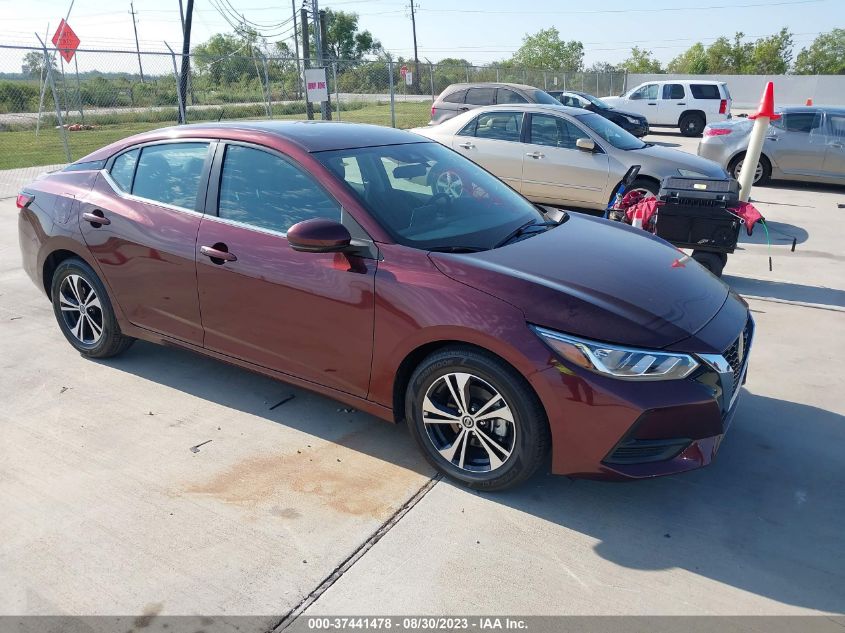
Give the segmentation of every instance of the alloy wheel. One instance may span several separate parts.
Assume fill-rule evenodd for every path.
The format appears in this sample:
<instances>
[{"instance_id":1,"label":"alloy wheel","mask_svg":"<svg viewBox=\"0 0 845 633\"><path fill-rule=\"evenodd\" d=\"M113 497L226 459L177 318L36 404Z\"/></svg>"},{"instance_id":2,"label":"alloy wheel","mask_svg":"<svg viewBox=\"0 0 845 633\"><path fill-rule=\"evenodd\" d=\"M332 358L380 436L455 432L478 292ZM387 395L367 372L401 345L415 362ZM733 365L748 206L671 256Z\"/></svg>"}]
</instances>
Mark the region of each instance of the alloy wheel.
<instances>
[{"instance_id":1,"label":"alloy wheel","mask_svg":"<svg viewBox=\"0 0 845 633\"><path fill-rule=\"evenodd\" d=\"M762 163L758 161L757 168L756 166L753 182L752 184L757 183L761 179L763 172L763 167ZM739 160L734 167L734 171L733 176L736 180L739 180L744 160Z\"/></svg>"},{"instance_id":2,"label":"alloy wheel","mask_svg":"<svg viewBox=\"0 0 845 633\"><path fill-rule=\"evenodd\" d=\"M100 300L91 284L80 275L70 274L62 280L59 290L59 296L62 318L67 329L80 343L89 346L96 345L103 335L104 325L103 309Z\"/></svg>"},{"instance_id":3,"label":"alloy wheel","mask_svg":"<svg viewBox=\"0 0 845 633\"><path fill-rule=\"evenodd\" d=\"M435 182L435 192L445 194L452 198L460 198L463 193L463 182L459 174L451 170L446 170L439 174Z\"/></svg>"},{"instance_id":4,"label":"alloy wheel","mask_svg":"<svg viewBox=\"0 0 845 633\"><path fill-rule=\"evenodd\" d=\"M422 420L429 440L443 459L462 470L475 473L487 473L498 470L510 459L516 444L517 427L511 407L495 387L477 376L467 373L450 373L436 379L428 389L422 402Z\"/></svg>"}]
</instances>

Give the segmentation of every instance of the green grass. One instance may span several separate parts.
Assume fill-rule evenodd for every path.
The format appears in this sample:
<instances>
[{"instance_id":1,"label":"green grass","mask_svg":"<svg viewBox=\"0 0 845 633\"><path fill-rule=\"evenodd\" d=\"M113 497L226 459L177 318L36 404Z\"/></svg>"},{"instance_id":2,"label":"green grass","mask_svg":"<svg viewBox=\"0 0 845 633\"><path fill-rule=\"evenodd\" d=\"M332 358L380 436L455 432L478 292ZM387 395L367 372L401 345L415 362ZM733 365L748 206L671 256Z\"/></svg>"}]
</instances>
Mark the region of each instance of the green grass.
<instances>
[{"instance_id":1,"label":"green grass","mask_svg":"<svg viewBox=\"0 0 845 633\"><path fill-rule=\"evenodd\" d=\"M62 163L66 162L60 131L51 126L42 128L38 138L33 130L0 131L0 170ZM76 160L97 149L131 135L176 123L175 110L144 117L144 113L137 113L136 119L141 118L155 119L146 121L131 121L132 113L122 113L118 115L103 115L104 120L96 129L67 133L72 159ZM391 122L389 103L360 104L343 104L341 111L341 120L390 126ZM430 119L430 103L396 102L396 127L407 128L425 125ZM189 112L189 118L193 123L203 120L216 120L222 113L218 109ZM224 120L234 120L251 114L224 105L222 111ZM297 113L274 114L274 119L305 119L304 114ZM251 118L264 118L254 114ZM354 108L345 110L347 106Z\"/></svg>"}]
</instances>

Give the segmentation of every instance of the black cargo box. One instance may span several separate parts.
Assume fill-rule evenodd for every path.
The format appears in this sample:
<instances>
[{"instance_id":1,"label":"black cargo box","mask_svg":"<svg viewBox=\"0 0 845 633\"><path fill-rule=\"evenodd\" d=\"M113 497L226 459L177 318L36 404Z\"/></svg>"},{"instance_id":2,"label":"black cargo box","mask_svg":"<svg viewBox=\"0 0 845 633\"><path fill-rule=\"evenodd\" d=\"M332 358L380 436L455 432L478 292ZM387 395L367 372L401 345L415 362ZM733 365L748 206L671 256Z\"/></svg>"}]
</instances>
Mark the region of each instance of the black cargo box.
<instances>
[{"instance_id":1,"label":"black cargo box","mask_svg":"<svg viewBox=\"0 0 845 633\"><path fill-rule=\"evenodd\" d=\"M718 207L733 207L739 202L739 184L734 178L726 178L722 179L710 178L668 177L662 181L658 197L663 202L682 204Z\"/></svg>"}]
</instances>

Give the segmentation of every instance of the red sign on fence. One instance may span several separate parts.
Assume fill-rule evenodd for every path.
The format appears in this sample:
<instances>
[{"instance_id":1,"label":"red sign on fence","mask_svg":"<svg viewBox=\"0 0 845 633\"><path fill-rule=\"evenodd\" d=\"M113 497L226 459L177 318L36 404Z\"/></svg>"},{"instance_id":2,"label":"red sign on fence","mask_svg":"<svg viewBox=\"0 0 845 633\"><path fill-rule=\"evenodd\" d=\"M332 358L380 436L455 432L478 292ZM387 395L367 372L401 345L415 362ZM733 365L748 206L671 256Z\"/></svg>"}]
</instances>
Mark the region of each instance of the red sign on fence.
<instances>
[{"instance_id":1,"label":"red sign on fence","mask_svg":"<svg viewBox=\"0 0 845 633\"><path fill-rule=\"evenodd\" d=\"M80 43L80 39L66 22L63 18L53 37L52 41L66 62L70 62L73 58L74 54Z\"/></svg>"},{"instance_id":2,"label":"red sign on fence","mask_svg":"<svg viewBox=\"0 0 845 633\"><path fill-rule=\"evenodd\" d=\"M408 68L406 65L402 65L404 66L401 66L400 71L401 76L404 78L408 72Z\"/></svg>"}]
</instances>

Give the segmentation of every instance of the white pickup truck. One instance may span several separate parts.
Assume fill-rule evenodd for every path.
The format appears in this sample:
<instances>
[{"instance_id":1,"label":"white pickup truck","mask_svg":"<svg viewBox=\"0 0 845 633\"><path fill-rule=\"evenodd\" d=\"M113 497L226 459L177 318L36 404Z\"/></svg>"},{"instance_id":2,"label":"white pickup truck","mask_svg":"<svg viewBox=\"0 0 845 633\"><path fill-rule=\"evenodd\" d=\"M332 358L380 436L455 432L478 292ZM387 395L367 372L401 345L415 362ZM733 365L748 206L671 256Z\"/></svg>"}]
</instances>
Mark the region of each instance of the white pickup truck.
<instances>
[{"instance_id":1,"label":"white pickup truck","mask_svg":"<svg viewBox=\"0 0 845 633\"><path fill-rule=\"evenodd\" d=\"M616 108L644 115L650 126L678 127L684 136L700 136L707 124L730 119L731 98L727 85L723 82L699 80L646 81L617 97L603 97L602 100Z\"/></svg>"}]
</instances>

